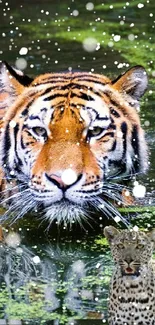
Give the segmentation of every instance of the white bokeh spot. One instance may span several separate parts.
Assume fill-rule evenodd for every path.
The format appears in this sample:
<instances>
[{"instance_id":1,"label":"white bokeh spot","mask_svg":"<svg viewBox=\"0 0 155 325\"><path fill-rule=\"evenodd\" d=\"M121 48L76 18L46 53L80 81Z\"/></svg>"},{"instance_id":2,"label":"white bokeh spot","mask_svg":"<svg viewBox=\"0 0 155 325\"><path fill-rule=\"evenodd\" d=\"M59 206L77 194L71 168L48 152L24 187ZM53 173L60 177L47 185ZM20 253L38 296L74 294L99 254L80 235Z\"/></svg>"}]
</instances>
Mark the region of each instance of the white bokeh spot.
<instances>
[{"instance_id":1,"label":"white bokeh spot","mask_svg":"<svg viewBox=\"0 0 155 325\"><path fill-rule=\"evenodd\" d=\"M16 124L17 123L13 120L12 119L9 123L9 125L11 128L15 128Z\"/></svg>"},{"instance_id":2,"label":"white bokeh spot","mask_svg":"<svg viewBox=\"0 0 155 325\"><path fill-rule=\"evenodd\" d=\"M120 41L121 37L120 35L115 35L113 38L115 42L116 42Z\"/></svg>"},{"instance_id":3,"label":"white bokeh spot","mask_svg":"<svg viewBox=\"0 0 155 325\"><path fill-rule=\"evenodd\" d=\"M93 10L94 8L94 4L92 2L88 2L86 5L86 9L89 11Z\"/></svg>"},{"instance_id":4,"label":"white bokeh spot","mask_svg":"<svg viewBox=\"0 0 155 325\"><path fill-rule=\"evenodd\" d=\"M40 257L36 255L36 257L35 255L32 259L35 264L39 264L41 262Z\"/></svg>"},{"instance_id":5,"label":"white bokeh spot","mask_svg":"<svg viewBox=\"0 0 155 325\"><path fill-rule=\"evenodd\" d=\"M24 47L22 47L19 52L20 55L26 55L28 52L28 48Z\"/></svg>"},{"instance_id":6,"label":"white bokeh spot","mask_svg":"<svg viewBox=\"0 0 155 325\"><path fill-rule=\"evenodd\" d=\"M137 232L139 231L138 225L137 227L136 224L133 228L134 231Z\"/></svg>"},{"instance_id":7,"label":"white bokeh spot","mask_svg":"<svg viewBox=\"0 0 155 325\"><path fill-rule=\"evenodd\" d=\"M132 192L135 198L144 198L146 193L146 188L145 186L140 184L137 182L135 182L134 185Z\"/></svg>"},{"instance_id":8,"label":"white bokeh spot","mask_svg":"<svg viewBox=\"0 0 155 325\"><path fill-rule=\"evenodd\" d=\"M77 178L77 175L75 171L70 168L65 170L64 171L62 174L61 178L64 184L69 185L74 184L72 183L76 182Z\"/></svg>"},{"instance_id":9,"label":"white bokeh spot","mask_svg":"<svg viewBox=\"0 0 155 325\"><path fill-rule=\"evenodd\" d=\"M5 243L10 247L17 248L15 247L19 246L21 242L21 238L19 234L15 232L11 232L6 236L5 241Z\"/></svg>"},{"instance_id":10,"label":"white bokeh spot","mask_svg":"<svg viewBox=\"0 0 155 325\"><path fill-rule=\"evenodd\" d=\"M22 70L24 70L27 66L27 62L24 58L20 58L16 60L15 64L17 68L17 69Z\"/></svg>"},{"instance_id":11,"label":"white bokeh spot","mask_svg":"<svg viewBox=\"0 0 155 325\"><path fill-rule=\"evenodd\" d=\"M119 216L116 216L114 219L115 222L118 223L122 220L121 219Z\"/></svg>"},{"instance_id":12,"label":"white bokeh spot","mask_svg":"<svg viewBox=\"0 0 155 325\"><path fill-rule=\"evenodd\" d=\"M96 50L98 43L98 42L95 38L91 37L87 38L83 41L83 47L85 51L90 52L94 52Z\"/></svg>"}]
</instances>

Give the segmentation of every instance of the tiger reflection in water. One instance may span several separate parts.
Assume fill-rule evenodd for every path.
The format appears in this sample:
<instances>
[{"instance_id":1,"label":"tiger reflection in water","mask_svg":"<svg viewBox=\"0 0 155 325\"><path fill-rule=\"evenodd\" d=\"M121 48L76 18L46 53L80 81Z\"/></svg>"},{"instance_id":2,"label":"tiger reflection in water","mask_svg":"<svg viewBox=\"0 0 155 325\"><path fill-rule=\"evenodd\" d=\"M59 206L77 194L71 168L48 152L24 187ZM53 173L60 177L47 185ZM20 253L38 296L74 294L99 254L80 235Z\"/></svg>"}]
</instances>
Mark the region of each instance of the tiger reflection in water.
<instances>
[{"instance_id":1,"label":"tiger reflection in water","mask_svg":"<svg viewBox=\"0 0 155 325\"><path fill-rule=\"evenodd\" d=\"M61 248L58 243L53 244L36 245L32 247L23 245L22 240L19 233L11 231L4 234L3 239L0 245L0 288L1 310L1 315L5 315L5 319L1 320L5 325L9 319L16 324L22 324L20 320L40 323L50 321L52 325L61 323L64 319L68 320L68 324L73 323L73 319L93 319L104 319L105 315L99 311L106 307L106 298L108 294L107 288L103 289L103 285L107 279L105 272L106 257L105 262L103 266L101 257L97 256L90 260L90 257L85 250L81 249L82 247L71 248L66 249L63 244ZM55 324L54 320L57 320Z\"/></svg>"}]
</instances>

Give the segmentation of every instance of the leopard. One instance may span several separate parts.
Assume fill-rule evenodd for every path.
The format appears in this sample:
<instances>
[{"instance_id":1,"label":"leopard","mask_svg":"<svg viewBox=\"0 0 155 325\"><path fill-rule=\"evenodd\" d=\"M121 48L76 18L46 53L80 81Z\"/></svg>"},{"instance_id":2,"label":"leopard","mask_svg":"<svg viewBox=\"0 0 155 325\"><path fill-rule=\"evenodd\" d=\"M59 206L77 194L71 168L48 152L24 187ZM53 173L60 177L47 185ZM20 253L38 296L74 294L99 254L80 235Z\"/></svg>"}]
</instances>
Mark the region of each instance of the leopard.
<instances>
[{"instance_id":1,"label":"leopard","mask_svg":"<svg viewBox=\"0 0 155 325\"><path fill-rule=\"evenodd\" d=\"M142 231L137 228L119 230L112 226L106 226L104 229L104 234L107 239L108 240L115 265L111 279L109 292L108 305L108 325L155 325L155 261L152 257L153 251L155 244L155 229L153 229L149 232Z\"/></svg>"}]
</instances>

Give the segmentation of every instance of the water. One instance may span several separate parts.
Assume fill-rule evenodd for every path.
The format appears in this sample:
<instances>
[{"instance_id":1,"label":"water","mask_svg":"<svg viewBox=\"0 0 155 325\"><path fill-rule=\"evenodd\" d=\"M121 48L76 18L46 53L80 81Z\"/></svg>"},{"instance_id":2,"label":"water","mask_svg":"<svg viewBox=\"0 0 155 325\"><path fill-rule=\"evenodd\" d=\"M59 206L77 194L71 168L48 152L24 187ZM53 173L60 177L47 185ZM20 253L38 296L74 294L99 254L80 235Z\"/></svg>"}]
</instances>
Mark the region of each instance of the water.
<instances>
[{"instance_id":1,"label":"water","mask_svg":"<svg viewBox=\"0 0 155 325\"><path fill-rule=\"evenodd\" d=\"M148 210L148 205L154 206L155 167L154 163L155 155L155 131L154 106L155 72L154 53L155 5L154 1L101 1L97 0L90 2L83 0L44 1L28 0L10 0L6 2L2 0L0 4L1 19L0 24L1 38L0 59L22 68L21 64L25 64L25 73L31 76L46 72L66 71L71 69L101 73L114 78L130 67L139 64L145 67L149 75L149 88L142 102L141 116L142 124L145 130L150 152L150 169L147 175L139 177L139 182L146 186L147 194L145 201L140 203L130 214L136 219L131 220L133 224L137 224L144 228L154 226L154 209ZM94 215L92 226L84 225L84 230L75 225L72 229L54 226L46 232L47 225L31 214L17 224L5 227L5 237L12 231L17 234L17 244L12 246L9 241L1 245L1 267L0 314L0 324L7 324L8 319L15 320L15 324L58 324L62 323L83 325L87 324L92 325L106 323L107 307L108 287L113 266L108 246L104 240L101 242L97 241L103 233L103 228L107 222L103 216ZM93 38L92 42L96 49L89 53L89 37ZM25 54L21 54L22 47L26 48ZM125 213L129 215L129 210ZM19 61L22 57L23 61Z\"/></svg>"}]
</instances>

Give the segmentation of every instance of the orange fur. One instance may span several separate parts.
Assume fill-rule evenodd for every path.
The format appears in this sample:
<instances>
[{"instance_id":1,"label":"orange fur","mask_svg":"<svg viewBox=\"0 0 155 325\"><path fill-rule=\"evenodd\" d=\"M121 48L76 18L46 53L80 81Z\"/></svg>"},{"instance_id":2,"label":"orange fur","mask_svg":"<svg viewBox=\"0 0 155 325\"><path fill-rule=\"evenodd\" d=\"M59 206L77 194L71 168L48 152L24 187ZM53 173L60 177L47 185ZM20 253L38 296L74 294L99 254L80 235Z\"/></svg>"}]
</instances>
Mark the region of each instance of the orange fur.
<instances>
[{"instance_id":1,"label":"orange fur","mask_svg":"<svg viewBox=\"0 0 155 325\"><path fill-rule=\"evenodd\" d=\"M26 81L24 86L24 78L16 70L10 80L11 67L7 72L3 65L0 77L2 90L0 94L1 120L1 144L2 149L1 158L1 165L4 175L6 169L15 171L17 178L20 171L28 180L28 184L39 196L40 191L44 193L51 191L51 197L56 189L58 193L58 200L61 200L60 189L63 185L62 174L67 170L72 169L77 176L77 182L70 185L69 199L75 203L84 198L94 196L99 193L104 184L104 180L109 172L110 168L130 175L135 171L146 172L148 163L148 152L143 130L141 127L139 115L137 110L140 98L146 89L147 85L147 79L144 68L138 66L131 69L114 81L102 75L83 72L53 73L44 74L37 77L31 82ZM13 143L15 149L9 149ZM8 109L3 110L7 103ZM8 143L4 140L8 137ZM44 136L38 132L43 132ZM71 194L72 185L73 189Z\"/></svg>"}]
</instances>

